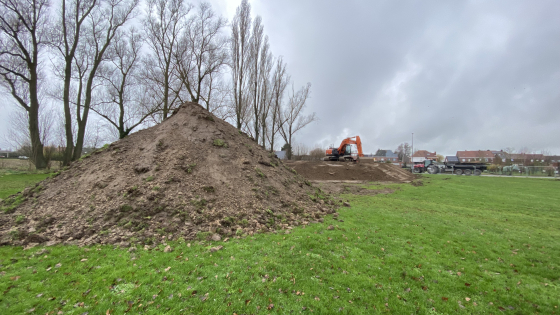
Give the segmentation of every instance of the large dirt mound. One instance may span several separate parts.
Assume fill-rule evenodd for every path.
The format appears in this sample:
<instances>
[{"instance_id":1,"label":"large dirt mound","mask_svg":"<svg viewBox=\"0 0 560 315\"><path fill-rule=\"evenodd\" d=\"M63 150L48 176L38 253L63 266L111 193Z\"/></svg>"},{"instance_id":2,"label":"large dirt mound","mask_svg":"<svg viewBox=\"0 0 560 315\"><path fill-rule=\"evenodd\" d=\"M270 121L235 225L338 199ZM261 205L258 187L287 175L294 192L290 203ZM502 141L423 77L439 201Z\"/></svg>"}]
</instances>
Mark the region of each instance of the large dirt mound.
<instances>
[{"instance_id":1,"label":"large dirt mound","mask_svg":"<svg viewBox=\"0 0 560 315\"><path fill-rule=\"evenodd\" d=\"M319 220L324 214L333 212L334 204L327 196L248 137L226 122L215 117L196 103L186 103L161 124L133 134L75 163L58 175L5 200L0 206L5 211L0 216L0 243L8 244L46 243L50 244L63 243L86 245L96 243L126 244L135 242L150 243L172 238L199 239L225 237L286 228Z\"/></svg>"},{"instance_id":2,"label":"large dirt mound","mask_svg":"<svg viewBox=\"0 0 560 315\"><path fill-rule=\"evenodd\" d=\"M359 163L343 162L309 161L304 161L290 162L288 165L295 169L301 175L310 180L325 180L344 181L348 180L371 181L398 182L408 182L416 179L415 175L394 165L386 163L376 163L363 159Z\"/></svg>"}]
</instances>

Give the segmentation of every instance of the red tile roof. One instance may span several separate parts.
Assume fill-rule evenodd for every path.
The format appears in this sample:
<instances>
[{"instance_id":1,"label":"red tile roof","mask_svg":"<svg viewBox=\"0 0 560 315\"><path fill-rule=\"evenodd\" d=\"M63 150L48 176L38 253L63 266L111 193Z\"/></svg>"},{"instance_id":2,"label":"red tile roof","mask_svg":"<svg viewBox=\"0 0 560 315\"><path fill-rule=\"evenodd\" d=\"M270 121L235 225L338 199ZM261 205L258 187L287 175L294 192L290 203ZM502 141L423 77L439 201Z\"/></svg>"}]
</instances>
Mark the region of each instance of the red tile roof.
<instances>
[{"instance_id":1,"label":"red tile roof","mask_svg":"<svg viewBox=\"0 0 560 315\"><path fill-rule=\"evenodd\" d=\"M437 156L436 152L429 152L426 150L417 150L413 155L413 157L417 157L432 158L436 158Z\"/></svg>"}]
</instances>

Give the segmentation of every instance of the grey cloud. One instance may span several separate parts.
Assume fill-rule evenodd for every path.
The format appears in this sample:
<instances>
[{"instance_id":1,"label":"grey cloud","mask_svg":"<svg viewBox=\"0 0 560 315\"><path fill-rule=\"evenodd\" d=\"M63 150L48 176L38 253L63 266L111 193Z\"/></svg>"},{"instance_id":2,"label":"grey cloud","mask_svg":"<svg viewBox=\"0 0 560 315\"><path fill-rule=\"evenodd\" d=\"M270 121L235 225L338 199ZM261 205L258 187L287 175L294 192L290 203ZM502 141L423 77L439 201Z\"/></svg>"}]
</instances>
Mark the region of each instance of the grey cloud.
<instances>
[{"instance_id":1,"label":"grey cloud","mask_svg":"<svg viewBox=\"0 0 560 315\"><path fill-rule=\"evenodd\" d=\"M270 35L273 53L284 55L293 78L299 85L308 80L314 84L308 110L317 112L321 120L304 130L297 137L298 141L311 145L315 143L336 143L346 136L360 134L367 152L382 148L393 149L401 142L410 141L411 133L415 133L415 147L449 153L466 149L495 149L526 146L537 150L545 148L560 153L560 143L551 135L560 133L560 21L556 16L560 9L560 3L553 1L530 2L522 1L467 2L415 1L367 1L335 2L287 1L272 3L267 1L253 3L254 13L263 15L266 33Z\"/></svg>"},{"instance_id":2,"label":"grey cloud","mask_svg":"<svg viewBox=\"0 0 560 315\"><path fill-rule=\"evenodd\" d=\"M361 135L366 152L373 152L379 148L393 149L402 142L410 142L411 132L415 133L415 147L449 154L466 149L496 149L525 146L536 150L545 149L560 154L560 84L560 1L538 1L317 1L301 0L267 1L251 1L254 15L261 14L274 56L283 55L297 90L307 82L312 82L312 93L306 111L318 113L320 120L296 134L296 141L309 145L337 143L347 136ZM230 20L239 1L214 0L212 5Z\"/></svg>"}]
</instances>

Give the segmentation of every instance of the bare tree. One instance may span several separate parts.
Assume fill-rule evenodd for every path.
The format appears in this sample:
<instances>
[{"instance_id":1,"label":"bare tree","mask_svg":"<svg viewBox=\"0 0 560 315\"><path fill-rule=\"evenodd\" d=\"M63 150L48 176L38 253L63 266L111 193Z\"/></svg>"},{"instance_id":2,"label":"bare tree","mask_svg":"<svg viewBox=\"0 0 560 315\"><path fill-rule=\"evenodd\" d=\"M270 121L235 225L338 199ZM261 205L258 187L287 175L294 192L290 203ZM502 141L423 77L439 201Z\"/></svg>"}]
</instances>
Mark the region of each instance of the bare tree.
<instances>
[{"instance_id":1,"label":"bare tree","mask_svg":"<svg viewBox=\"0 0 560 315\"><path fill-rule=\"evenodd\" d=\"M261 61L261 51L263 47L264 35L264 27L262 24L262 18L258 15L254 20L249 43L248 68L249 72L249 85L251 108L252 115L251 120L253 125L250 132L258 143L259 139L259 134L260 128L259 124L260 120L260 115L262 108L260 93L261 93L261 75L260 71Z\"/></svg>"},{"instance_id":2,"label":"bare tree","mask_svg":"<svg viewBox=\"0 0 560 315\"><path fill-rule=\"evenodd\" d=\"M77 48L82 35L82 28L87 18L96 6L99 6L99 0L70 0L72 1L61 0L60 3L61 7L59 27L55 28L55 35L52 42L56 48L63 60L63 64L58 71L63 80L63 93L62 100L63 100L66 143L66 148L63 157L63 165L67 165L71 161L74 148L74 134L72 124L72 117L70 97L71 82L73 73L72 68Z\"/></svg>"},{"instance_id":3,"label":"bare tree","mask_svg":"<svg viewBox=\"0 0 560 315\"><path fill-rule=\"evenodd\" d=\"M305 108L305 104L309 96L311 84L309 83L296 92L292 84L292 89L287 106L281 113L281 123L280 134L288 145L292 148L292 139L294 134L312 122L318 120L315 113L308 115L303 115L303 109ZM291 159L291 152L288 152L288 159Z\"/></svg>"},{"instance_id":4,"label":"bare tree","mask_svg":"<svg viewBox=\"0 0 560 315\"><path fill-rule=\"evenodd\" d=\"M257 16L254 22L251 40L250 59L250 85L253 132L256 142L261 142L263 146L265 145L266 133L266 123L270 108L271 91L270 90L270 76L272 69L273 62L268 41L268 36L264 36L264 29L261 17Z\"/></svg>"},{"instance_id":5,"label":"bare tree","mask_svg":"<svg viewBox=\"0 0 560 315\"><path fill-rule=\"evenodd\" d=\"M411 151L411 147L409 143L401 143L397 148L395 151L397 154L398 155L398 159L406 165L406 163L410 163Z\"/></svg>"},{"instance_id":6,"label":"bare tree","mask_svg":"<svg viewBox=\"0 0 560 315\"><path fill-rule=\"evenodd\" d=\"M261 53L261 65L259 75L261 83L260 86L260 99L261 107L259 120L260 120L259 124L261 129L261 143L264 148L266 144L268 129L269 131L268 124L270 118L272 103L272 91L273 93L272 84L272 79L271 77L273 65L273 59L272 55L269 51L268 37L265 37L265 44Z\"/></svg>"},{"instance_id":7,"label":"bare tree","mask_svg":"<svg viewBox=\"0 0 560 315\"><path fill-rule=\"evenodd\" d=\"M78 45L78 49L74 59L78 75L78 90L76 93L76 118L78 128L75 146L73 151L72 160L77 160L81 156L87 129L87 123L90 109L95 105L93 91L100 83L98 71L102 71L102 63L109 59L106 54L114 39L119 31L128 21L134 17L136 8L139 0L109 0L105 2L101 2L100 8L91 13L88 17L87 29L83 43Z\"/></svg>"},{"instance_id":8,"label":"bare tree","mask_svg":"<svg viewBox=\"0 0 560 315\"><path fill-rule=\"evenodd\" d=\"M233 84L233 110L235 113L235 121L237 129L241 129L248 113L248 108L247 104L248 98L247 87L248 83L246 77L248 74L248 62L250 50L249 46L251 34L251 19L250 15L251 7L247 0L242 0L241 4L237 9L231 27L232 30L230 42L231 64L231 73Z\"/></svg>"},{"instance_id":9,"label":"bare tree","mask_svg":"<svg viewBox=\"0 0 560 315\"><path fill-rule=\"evenodd\" d=\"M0 84L13 98L18 104L28 112L28 124L32 153L31 157L38 169L45 169L47 164L43 154L43 144L41 140L39 124L39 114L40 108L39 97L40 53L48 43L48 0L23 1L13 0L0 0Z\"/></svg>"},{"instance_id":10,"label":"bare tree","mask_svg":"<svg viewBox=\"0 0 560 315\"><path fill-rule=\"evenodd\" d=\"M301 159L302 157L303 156L308 154L309 150L308 146L302 143L294 143L292 151L293 151L293 155L299 157L295 159Z\"/></svg>"},{"instance_id":11,"label":"bare tree","mask_svg":"<svg viewBox=\"0 0 560 315\"><path fill-rule=\"evenodd\" d=\"M20 148L24 147L28 149L25 153L26 156L32 156L33 152L32 153L31 137L29 129L29 112L19 107L15 112L11 113L9 118L10 126L4 140L14 147ZM51 114L51 109L47 106L41 106L39 112L39 127L40 139L44 146L45 149L52 141L56 116ZM45 157L47 165L49 160ZM31 162L35 165L35 160Z\"/></svg>"},{"instance_id":12,"label":"bare tree","mask_svg":"<svg viewBox=\"0 0 560 315\"><path fill-rule=\"evenodd\" d=\"M217 72L215 73L210 73L205 79L203 86L202 94L201 98L205 106L211 113L224 120L235 119L235 113L231 109L232 95L230 86L224 81L221 73Z\"/></svg>"},{"instance_id":13,"label":"bare tree","mask_svg":"<svg viewBox=\"0 0 560 315\"><path fill-rule=\"evenodd\" d=\"M288 83L290 79L286 71L286 66L281 55L276 61L276 65L272 80L272 87L270 113L270 132L267 133L267 138L270 145L270 150L274 152L275 141L276 135L279 131L282 125L281 113L283 96Z\"/></svg>"},{"instance_id":14,"label":"bare tree","mask_svg":"<svg viewBox=\"0 0 560 315\"><path fill-rule=\"evenodd\" d=\"M192 7L190 4L185 4L183 0L148 0L147 7L146 17L144 21L144 27L146 34L146 42L150 48L150 52L144 60L144 77L146 86L152 89L150 94L156 106L159 110L161 120L166 119L171 111L176 108L179 102L179 93L182 87L182 83L177 74L177 67L174 57L178 49L179 42L179 38L183 31L186 23L186 18Z\"/></svg>"},{"instance_id":15,"label":"bare tree","mask_svg":"<svg viewBox=\"0 0 560 315\"><path fill-rule=\"evenodd\" d=\"M158 109L147 106L139 80L138 75L138 71L140 56L140 51L142 47L143 39L134 27L126 31L121 31L117 33L114 45L110 48L111 60L109 64L110 68L106 75L103 78L105 90L103 96L103 102L96 106L92 106L92 110L105 119L109 124L117 130L119 139L126 137L130 132L140 125Z\"/></svg>"},{"instance_id":16,"label":"bare tree","mask_svg":"<svg viewBox=\"0 0 560 315\"><path fill-rule=\"evenodd\" d=\"M314 149L312 149L309 153L309 155L317 159L321 158L325 156L325 150L319 147L318 147Z\"/></svg>"},{"instance_id":17,"label":"bare tree","mask_svg":"<svg viewBox=\"0 0 560 315\"><path fill-rule=\"evenodd\" d=\"M174 55L180 79L187 92L187 97L193 102L205 105L206 109L210 111L210 103L205 99L206 93L210 88L206 84L212 85L219 75L220 70L225 64L228 58L227 45L227 38L221 35L221 29L225 26L227 21L223 18L215 14L209 3L203 2L197 8L196 13L189 19L184 33L180 38L178 48Z\"/></svg>"}]
</instances>

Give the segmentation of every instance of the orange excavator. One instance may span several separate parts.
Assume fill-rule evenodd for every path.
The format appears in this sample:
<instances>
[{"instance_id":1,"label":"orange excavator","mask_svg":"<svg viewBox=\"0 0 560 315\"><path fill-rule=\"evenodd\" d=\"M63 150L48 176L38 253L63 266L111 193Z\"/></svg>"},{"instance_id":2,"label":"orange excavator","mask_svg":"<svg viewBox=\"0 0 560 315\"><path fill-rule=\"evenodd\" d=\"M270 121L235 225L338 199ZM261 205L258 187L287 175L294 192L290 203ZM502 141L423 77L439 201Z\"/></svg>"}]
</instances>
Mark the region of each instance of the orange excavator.
<instances>
[{"instance_id":1,"label":"orange excavator","mask_svg":"<svg viewBox=\"0 0 560 315\"><path fill-rule=\"evenodd\" d=\"M359 159L359 157L363 157L362 146L361 140L359 136L350 137L343 140L338 148L336 148L333 146L329 147L326 151L326 157L323 159L326 161L352 161L357 162Z\"/></svg>"}]
</instances>

